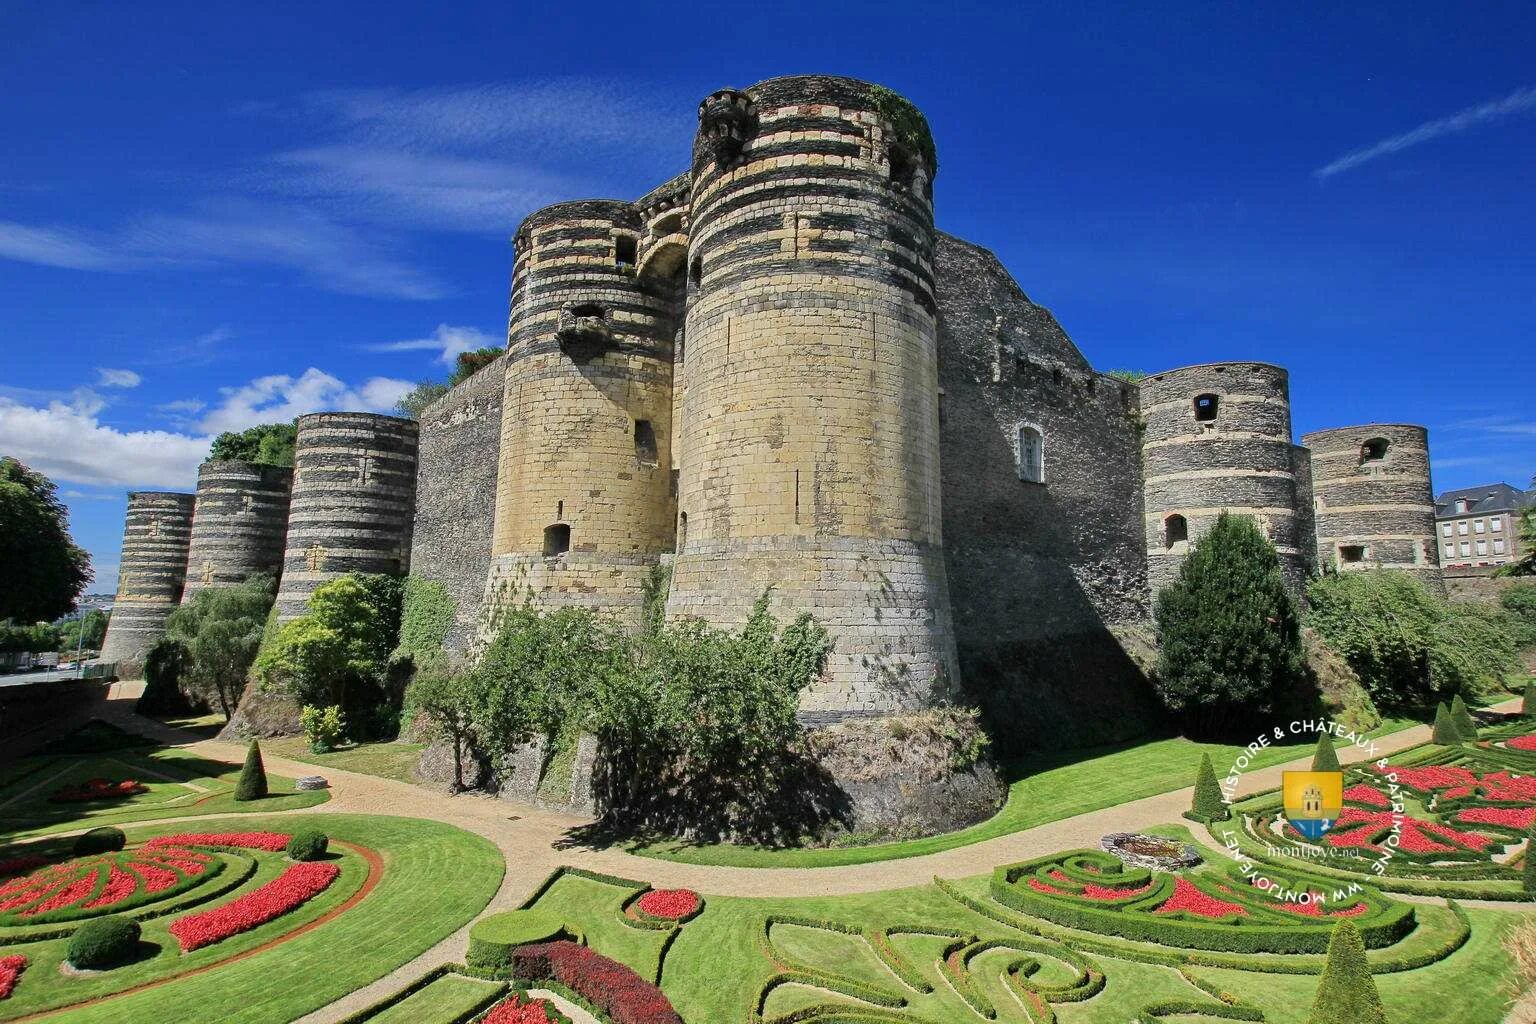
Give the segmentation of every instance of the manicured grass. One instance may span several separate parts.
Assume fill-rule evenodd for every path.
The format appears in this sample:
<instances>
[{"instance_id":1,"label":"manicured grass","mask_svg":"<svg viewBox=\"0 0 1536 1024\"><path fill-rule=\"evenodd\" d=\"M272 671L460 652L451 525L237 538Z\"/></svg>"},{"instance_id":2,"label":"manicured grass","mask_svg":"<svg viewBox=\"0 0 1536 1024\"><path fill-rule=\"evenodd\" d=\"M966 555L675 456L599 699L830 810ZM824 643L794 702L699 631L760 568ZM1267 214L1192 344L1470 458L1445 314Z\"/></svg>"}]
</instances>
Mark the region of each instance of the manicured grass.
<instances>
[{"instance_id":1,"label":"manicured grass","mask_svg":"<svg viewBox=\"0 0 1536 1024\"><path fill-rule=\"evenodd\" d=\"M1177 737L1044 756L1010 765L1011 782L1005 806L989 820L960 831L915 840L858 847L822 849L773 849L759 846L727 844L692 844L676 841L637 843L629 848L635 854L688 863L742 867L823 867L862 864L931 854L1003 836L1029 828L1192 785L1201 754L1210 754L1220 776L1244 749L1239 745L1204 743ZM1266 748L1250 763L1249 771L1308 756L1316 741L1308 738L1304 742ZM1390 719L1371 734L1378 738L1421 723L1405 719ZM1349 750L1342 750L1343 759L1354 759Z\"/></svg>"},{"instance_id":2,"label":"manicured grass","mask_svg":"<svg viewBox=\"0 0 1536 1024\"><path fill-rule=\"evenodd\" d=\"M601 882L566 873L537 901L536 908L548 912L584 931L587 944L627 964L647 979L655 979L658 959L667 933L657 930L636 928L624 923L621 917L623 904L636 893L636 889Z\"/></svg>"},{"instance_id":3,"label":"manicured grass","mask_svg":"<svg viewBox=\"0 0 1536 1024\"><path fill-rule=\"evenodd\" d=\"M444 974L379 1014L366 1018L372 1024L457 1024L493 1001L505 988L504 984L476 979L454 974Z\"/></svg>"},{"instance_id":4,"label":"manicured grass","mask_svg":"<svg viewBox=\"0 0 1536 1024\"><path fill-rule=\"evenodd\" d=\"M358 904L334 920L263 953L149 989L70 1010L70 1022L179 1021L210 1020L253 1023L295 1019L393 970L457 929L481 911L499 887L503 869L502 855L488 840L440 823L404 818L305 814L302 824L323 830L333 839L369 847L384 856L385 869L376 888ZM324 913L353 894L367 872L361 858L347 853L338 862L344 873L330 888L298 910L247 933L183 955L166 930L171 918L146 922L144 940L159 948L147 959L91 978L66 978L56 971L67 941L55 940L6 948L35 959L11 998L0 1005L0 1020L113 991L187 967L215 962L264 942ZM291 831L297 820L291 817L220 819L218 829ZM130 840L140 840L172 829L130 829ZM281 870L281 858L271 858L268 871Z\"/></svg>"},{"instance_id":5,"label":"manicured grass","mask_svg":"<svg viewBox=\"0 0 1536 1024\"><path fill-rule=\"evenodd\" d=\"M262 749L272 754L326 768L332 768L407 782L415 782L414 769L426 744L399 742L376 742L351 744L326 754L316 754L311 751L307 739L302 736L268 738L261 740Z\"/></svg>"}]
</instances>

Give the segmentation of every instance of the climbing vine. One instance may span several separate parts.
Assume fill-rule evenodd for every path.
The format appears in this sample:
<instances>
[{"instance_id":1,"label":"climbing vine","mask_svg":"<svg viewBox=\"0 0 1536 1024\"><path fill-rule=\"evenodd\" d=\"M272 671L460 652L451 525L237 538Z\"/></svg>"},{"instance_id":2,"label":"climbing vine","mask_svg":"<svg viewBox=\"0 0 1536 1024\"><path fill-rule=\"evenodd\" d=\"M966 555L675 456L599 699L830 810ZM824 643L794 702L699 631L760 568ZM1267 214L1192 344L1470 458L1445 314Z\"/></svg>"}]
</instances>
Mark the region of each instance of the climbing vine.
<instances>
[{"instance_id":1,"label":"climbing vine","mask_svg":"<svg viewBox=\"0 0 1536 1024\"><path fill-rule=\"evenodd\" d=\"M885 87L877 85L871 87L871 98L876 111L891 124L896 140L910 151L921 155L928 171L930 180L937 175L938 165L936 150L928 123L924 115L908 99Z\"/></svg>"},{"instance_id":2,"label":"climbing vine","mask_svg":"<svg viewBox=\"0 0 1536 1024\"><path fill-rule=\"evenodd\" d=\"M439 582L412 575L405 580L399 642L393 657L408 655L418 662L440 652L446 643L456 612L456 602Z\"/></svg>"}]
</instances>

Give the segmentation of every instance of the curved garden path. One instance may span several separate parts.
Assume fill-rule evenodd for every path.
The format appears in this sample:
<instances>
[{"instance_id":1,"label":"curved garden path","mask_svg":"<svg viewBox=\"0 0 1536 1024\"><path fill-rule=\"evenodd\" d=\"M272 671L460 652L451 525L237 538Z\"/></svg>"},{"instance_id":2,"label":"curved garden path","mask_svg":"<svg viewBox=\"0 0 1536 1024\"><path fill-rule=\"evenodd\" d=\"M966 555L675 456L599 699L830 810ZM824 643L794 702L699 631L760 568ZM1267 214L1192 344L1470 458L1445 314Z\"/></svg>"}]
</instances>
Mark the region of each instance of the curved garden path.
<instances>
[{"instance_id":1,"label":"curved garden path","mask_svg":"<svg viewBox=\"0 0 1536 1024\"><path fill-rule=\"evenodd\" d=\"M267 767L287 776L323 773L332 787L330 802L282 814L351 813L427 818L455 825L490 839L504 852L508 870L488 910L514 908L556 868L564 864L648 882L658 887L686 887L705 893L751 897L836 895L924 885L937 876L953 878L986 873L997 865L1076 847L1095 847L1102 835L1181 821L1192 800L1191 786L953 849L906 859L848 866L805 868L748 868L687 864L641 857L616 849L597 849L569 843L568 832L589 820L478 794L453 796L403 782L266 756ZM467 926L392 973L301 1020L306 1024L333 1022L393 992L439 963L462 960L469 939ZM238 763L244 758L243 745L216 740L191 740L187 733L136 715L132 709L138 687L118 685L102 709L103 716L127 729L211 758ZM1244 774L1237 794L1244 795L1280 785L1282 770L1308 766L1309 757ZM1378 758L1430 740L1430 727L1420 725L1375 741ZM1345 747L1339 752L1347 759L1360 751ZM1514 710L1519 702L1509 702L1495 710Z\"/></svg>"}]
</instances>

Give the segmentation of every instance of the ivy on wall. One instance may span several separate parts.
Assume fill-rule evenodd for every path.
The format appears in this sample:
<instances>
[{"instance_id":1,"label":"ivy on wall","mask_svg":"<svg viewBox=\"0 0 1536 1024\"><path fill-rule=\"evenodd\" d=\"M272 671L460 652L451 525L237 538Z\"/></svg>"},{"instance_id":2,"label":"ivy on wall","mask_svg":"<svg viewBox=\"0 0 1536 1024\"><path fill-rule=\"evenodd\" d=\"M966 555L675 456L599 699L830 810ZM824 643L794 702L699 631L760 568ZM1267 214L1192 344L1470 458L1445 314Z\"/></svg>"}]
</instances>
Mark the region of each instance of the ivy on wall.
<instances>
[{"instance_id":1,"label":"ivy on wall","mask_svg":"<svg viewBox=\"0 0 1536 1024\"><path fill-rule=\"evenodd\" d=\"M452 626L457 608L455 601L440 583L412 575L406 578L398 646L393 654L396 659L406 654L419 662L442 651Z\"/></svg>"}]
</instances>

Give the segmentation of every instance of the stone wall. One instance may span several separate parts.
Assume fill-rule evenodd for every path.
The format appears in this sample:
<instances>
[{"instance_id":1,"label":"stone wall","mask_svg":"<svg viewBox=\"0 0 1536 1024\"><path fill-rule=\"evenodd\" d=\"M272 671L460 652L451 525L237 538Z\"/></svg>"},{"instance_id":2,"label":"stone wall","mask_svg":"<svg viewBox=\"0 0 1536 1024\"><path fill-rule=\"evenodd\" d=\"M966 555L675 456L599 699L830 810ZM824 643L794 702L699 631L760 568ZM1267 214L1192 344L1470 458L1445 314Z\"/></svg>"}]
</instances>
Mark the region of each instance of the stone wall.
<instances>
[{"instance_id":1,"label":"stone wall","mask_svg":"<svg viewBox=\"0 0 1536 1024\"><path fill-rule=\"evenodd\" d=\"M940 234L935 264L938 291L944 547L962 679L992 719L994 737L1005 747L1105 742L1144 732L1158 714L1147 681L1110 631L1112 626L1143 623L1148 614L1140 475L1140 437L1134 385L1095 373L1050 313L1029 300L989 250ZM1020 428L1038 430L1043 453L1041 483L1022 478Z\"/></svg>"},{"instance_id":2,"label":"stone wall","mask_svg":"<svg viewBox=\"0 0 1536 1024\"><path fill-rule=\"evenodd\" d=\"M120 679L137 679L141 676L145 657L164 632L165 621L180 602L185 579L196 495L170 492L132 492L129 496L120 561L119 584L101 654L102 661L115 662Z\"/></svg>"},{"instance_id":3,"label":"stone wall","mask_svg":"<svg viewBox=\"0 0 1536 1024\"><path fill-rule=\"evenodd\" d=\"M475 373L421 413L419 420L419 448L410 567L412 575L441 584L456 604L455 617L446 644L450 653L461 654L474 636L490 562L505 377L505 355Z\"/></svg>"},{"instance_id":4,"label":"stone wall","mask_svg":"<svg viewBox=\"0 0 1536 1024\"><path fill-rule=\"evenodd\" d=\"M1444 583L1449 600L1466 602L1496 602L1506 590L1520 586L1536 586L1536 580L1529 577L1498 577L1492 575L1492 570L1485 568L1480 571L1475 567L1444 570Z\"/></svg>"},{"instance_id":5,"label":"stone wall","mask_svg":"<svg viewBox=\"0 0 1536 1024\"><path fill-rule=\"evenodd\" d=\"M258 573L279 574L283 557L293 473L292 468L223 460L205 462L199 468L196 503L191 532L186 581L181 601L185 602L202 589L233 586Z\"/></svg>"}]
</instances>

